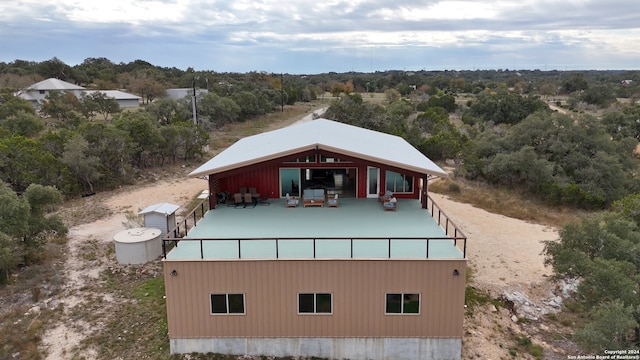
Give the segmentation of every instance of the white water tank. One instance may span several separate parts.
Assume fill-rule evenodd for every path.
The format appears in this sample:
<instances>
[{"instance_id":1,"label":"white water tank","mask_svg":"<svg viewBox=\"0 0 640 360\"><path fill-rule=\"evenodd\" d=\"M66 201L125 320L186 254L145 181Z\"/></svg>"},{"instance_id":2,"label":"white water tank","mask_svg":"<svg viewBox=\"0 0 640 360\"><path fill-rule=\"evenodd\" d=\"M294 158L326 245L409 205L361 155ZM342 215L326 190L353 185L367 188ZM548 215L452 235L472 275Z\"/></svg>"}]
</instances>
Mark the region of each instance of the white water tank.
<instances>
[{"instance_id":1,"label":"white water tank","mask_svg":"<svg viewBox=\"0 0 640 360\"><path fill-rule=\"evenodd\" d=\"M162 253L161 231L155 228L144 227L140 228L134 228L122 231L114 236L115 249L117 261L122 264L142 264L157 259Z\"/></svg>"}]
</instances>

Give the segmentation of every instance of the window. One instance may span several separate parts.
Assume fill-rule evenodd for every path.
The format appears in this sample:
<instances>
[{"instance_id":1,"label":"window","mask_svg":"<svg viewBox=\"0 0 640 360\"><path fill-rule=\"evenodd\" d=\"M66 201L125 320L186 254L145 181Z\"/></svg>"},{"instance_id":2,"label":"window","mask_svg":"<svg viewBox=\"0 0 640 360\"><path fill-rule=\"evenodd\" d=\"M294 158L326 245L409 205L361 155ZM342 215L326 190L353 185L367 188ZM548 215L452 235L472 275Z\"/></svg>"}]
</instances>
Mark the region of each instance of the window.
<instances>
[{"instance_id":1,"label":"window","mask_svg":"<svg viewBox=\"0 0 640 360\"><path fill-rule=\"evenodd\" d=\"M211 294L211 314L245 314L244 294Z\"/></svg>"},{"instance_id":2,"label":"window","mask_svg":"<svg viewBox=\"0 0 640 360\"><path fill-rule=\"evenodd\" d=\"M310 155L306 156L294 159L288 160L287 160L284 162L291 163L315 163L316 161L316 155Z\"/></svg>"},{"instance_id":3,"label":"window","mask_svg":"<svg viewBox=\"0 0 640 360\"><path fill-rule=\"evenodd\" d=\"M323 163L331 163L348 162L339 158L333 157L328 157L324 155L320 155L320 162Z\"/></svg>"},{"instance_id":4,"label":"window","mask_svg":"<svg viewBox=\"0 0 640 360\"><path fill-rule=\"evenodd\" d=\"M298 314L332 314L332 294L328 293L298 293Z\"/></svg>"},{"instance_id":5,"label":"window","mask_svg":"<svg viewBox=\"0 0 640 360\"><path fill-rule=\"evenodd\" d=\"M386 301L385 314L420 314L420 294L402 293L387 293L386 296Z\"/></svg>"},{"instance_id":6,"label":"window","mask_svg":"<svg viewBox=\"0 0 640 360\"><path fill-rule=\"evenodd\" d=\"M391 171L386 171L385 175L386 177L386 189L394 193L413 193L413 177L403 174L398 173Z\"/></svg>"}]
</instances>

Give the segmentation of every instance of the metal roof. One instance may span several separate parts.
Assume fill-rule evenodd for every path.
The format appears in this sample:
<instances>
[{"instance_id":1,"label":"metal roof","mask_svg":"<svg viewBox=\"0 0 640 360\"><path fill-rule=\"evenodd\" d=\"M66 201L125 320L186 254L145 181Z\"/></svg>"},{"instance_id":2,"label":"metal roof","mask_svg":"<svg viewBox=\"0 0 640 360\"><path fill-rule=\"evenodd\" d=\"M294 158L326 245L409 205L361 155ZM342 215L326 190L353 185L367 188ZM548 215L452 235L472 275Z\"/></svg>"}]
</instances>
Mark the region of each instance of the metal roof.
<instances>
[{"instance_id":1,"label":"metal roof","mask_svg":"<svg viewBox=\"0 0 640 360\"><path fill-rule=\"evenodd\" d=\"M117 90L86 90L85 93L89 94L97 92L103 93L106 97L111 98L118 100L138 100L142 98L140 97L132 94Z\"/></svg>"},{"instance_id":2,"label":"metal roof","mask_svg":"<svg viewBox=\"0 0 640 360\"><path fill-rule=\"evenodd\" d=\"M50 78L45 80L44 80L30 86L25 90L83 90L86 88L67 82L54 78Z\"/></svg>"},{"instance_id":3,"label":"metal roof","mask_svg":"<svg viewBox=\"0 0 640 360\"><path fill-rule=\"evenodd\" d=\"M318 119L306 122L244 138L238 141L190 173L189 177L197 177L214 174L297 153L317 148L366 160L385 164L403 169L425 174L447 177L447 173L411 145L401 137L358 127L326 119Z\"/></svg>"},{"instance_id":4,"label":"metal roof","mask_svg":"<svg viewBox=\"0 0 640 360\"><path fill-rule=\"evenodd\" d=\"M140 211L138 214L157 213L168 215L170 215L180 208L180 207L181 206L168 203L160 203L152 205L151 205Z\"/></svg>"}]
</instances>

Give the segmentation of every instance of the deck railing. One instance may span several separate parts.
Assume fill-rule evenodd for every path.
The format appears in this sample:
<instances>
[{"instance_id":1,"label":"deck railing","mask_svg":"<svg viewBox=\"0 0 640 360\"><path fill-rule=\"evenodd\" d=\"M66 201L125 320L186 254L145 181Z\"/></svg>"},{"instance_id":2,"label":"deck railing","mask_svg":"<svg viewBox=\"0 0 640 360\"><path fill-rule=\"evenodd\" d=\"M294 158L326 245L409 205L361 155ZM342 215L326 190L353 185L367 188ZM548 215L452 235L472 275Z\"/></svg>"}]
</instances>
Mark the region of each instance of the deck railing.
<instances>
[{"instance_id":1,"label":"deck railing","mask_svg":"<svg viewBox=\"0 0 640 360\"><path fill-rule=\"evenodd\" d=\"M174 229L170 230L162 240L162 246L163 258L166 258L167 252L174 246L178 246L178 243L184 241L195 241L199 242L200 254L200 258L204 260L204 242L215 241L237 241L238 247L238 259L242 258L241 247L242 241L255 240L274 240L276 243L276 258L279 258L279 242L290 240L309 240L313 241L313 258L316 258L316 240L350 240L351 252L350 257L353 258L353 242L360 240L374 240L387 242L387 256L391 258L392 241L399 240L404 240L427 241L425 258L429 258L429 245L431 241L453 241L454 246L458 247L458 241L462 242L462 248L463 258L466 258L466 252L467 238L434 201L432 198L427 196L427 209L431 215L437 222L440 227L444 230L446 237L431 237L419 238L413 237L409 238L399 237L389 238L367 237L350 238L340 237L321 237L315 238L311 237L307 238L302 237L288 238L284 237L280 238L235 238L231 239L225 238L185 238L191 228L196 227L199 220L201 220L209 209L209 199L205 200L197 206L178 223Z\"/></svg>"}]
</instances>

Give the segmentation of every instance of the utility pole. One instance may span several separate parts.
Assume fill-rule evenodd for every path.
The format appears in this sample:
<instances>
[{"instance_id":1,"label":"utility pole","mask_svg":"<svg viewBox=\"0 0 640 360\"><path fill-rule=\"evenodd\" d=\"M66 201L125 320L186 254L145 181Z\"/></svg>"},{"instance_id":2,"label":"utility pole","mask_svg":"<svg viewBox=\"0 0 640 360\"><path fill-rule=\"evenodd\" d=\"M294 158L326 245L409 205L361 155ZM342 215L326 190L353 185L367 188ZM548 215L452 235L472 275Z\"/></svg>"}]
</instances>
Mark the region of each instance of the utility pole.
<instances>
[{"instance_id":1,"label":"utility pole","mask_svg":"<svg viewBox=\"0 0 640 360\"><path fill-rule=\"evenodd\" d=\"M284 82L283 73L281 73L281 112L284 112Z\"/></svg>"},{"instance_id":2,"label":"utility pole","mask_svg":"<svg viewBox=\"0 0 640 360\"><path fill-rule=\"evenodd\" d=\"M193 91L192 102L192 106L193 120L195 125L199 124L198 123L197 117L197 113L196 86L196 81L199 77L194 77L192 83Z\"/></svg>"}]
</instances>

